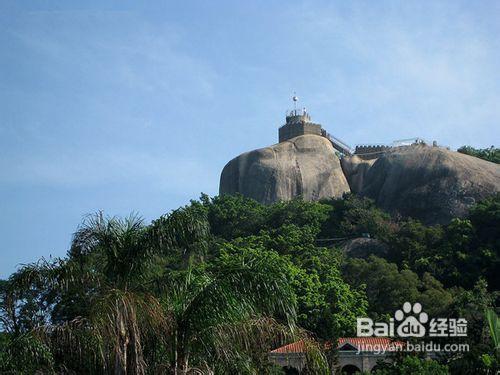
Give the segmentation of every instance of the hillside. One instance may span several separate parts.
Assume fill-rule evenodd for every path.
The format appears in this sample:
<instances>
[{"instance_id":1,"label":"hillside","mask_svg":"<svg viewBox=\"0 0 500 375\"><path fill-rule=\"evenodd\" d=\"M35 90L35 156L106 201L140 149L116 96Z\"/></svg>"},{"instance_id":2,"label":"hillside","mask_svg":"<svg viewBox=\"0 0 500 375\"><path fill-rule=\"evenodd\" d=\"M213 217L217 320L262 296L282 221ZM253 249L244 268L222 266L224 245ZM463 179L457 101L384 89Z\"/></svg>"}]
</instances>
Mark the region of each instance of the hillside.
<instances>
[{"instance_id":1,"label":"hillside","mask_svg":"<svg viewBox=\"0 0 500 375\"><path fill-rule=\"evenodd\" d=\"M447 223L454 217L464 217L473 204L500 191L500 165L468 155L443 148L420 145L393 148L381 153L375 159L365 160L356 155L343 157L340 162L342 169L339 168L339 159L330 142L322 136L309 134L293 138L269 147L244 153L230 161L222 170L219 190L220 194L229 194L240 193L261 203L268 204L301 196L306 200L314 201L324 198L334 198L350 191L361 196L372 198L378 206L393 214L416 218L428 224Z\"/></svg>"}]
</instances>

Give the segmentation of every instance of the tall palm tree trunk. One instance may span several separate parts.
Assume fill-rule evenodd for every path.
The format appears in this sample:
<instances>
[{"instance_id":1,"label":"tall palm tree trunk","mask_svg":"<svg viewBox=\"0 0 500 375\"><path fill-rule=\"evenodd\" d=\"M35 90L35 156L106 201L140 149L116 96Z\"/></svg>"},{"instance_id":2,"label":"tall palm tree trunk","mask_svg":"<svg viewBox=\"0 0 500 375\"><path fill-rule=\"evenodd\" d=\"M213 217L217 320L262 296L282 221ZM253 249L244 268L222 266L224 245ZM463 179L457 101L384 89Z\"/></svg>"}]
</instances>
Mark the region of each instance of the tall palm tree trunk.
<instances>
[{"instance_id":1,"label":"tall palm tree trunk","mask_svg":"<svg viewBox=\"0 0 500 375\"><path fill-rule=\"evenodd\" d=\"M175 339L176 340L175 359L175 367L174 371L175 375L186 375L188 370L188 364L189 354L187 348L186 337L184 332L182 329L178 329Z\"/></svg>"},{"instance_id":2,"label":"tall palm tree trunk","mask_svg":"<svg viewBox=\"0 0 500 375\"><path fill-rule=\"evenodd\" d=\"M122 310L117 303L116 308L115 326L117 333L117 344L115 350L115 358L114 375L127 375L127 349L129 341L128 333L125 324Z\"/></svg>"},{"instance_id":3,"label":"tall palm tree trunk","mask_svg":"<svg viewBox=\"0 0 500 375\"><path fill-rule=\"evenodd\" d=\"M138 328L136 313L134 306L122 300L116 303L116 314L115 321L117 342L115 352L115 362L114 375L127 375L125 374L141 375L145 374L145 364L143 356L139 327Z\"/></svg>"}]
</instances>

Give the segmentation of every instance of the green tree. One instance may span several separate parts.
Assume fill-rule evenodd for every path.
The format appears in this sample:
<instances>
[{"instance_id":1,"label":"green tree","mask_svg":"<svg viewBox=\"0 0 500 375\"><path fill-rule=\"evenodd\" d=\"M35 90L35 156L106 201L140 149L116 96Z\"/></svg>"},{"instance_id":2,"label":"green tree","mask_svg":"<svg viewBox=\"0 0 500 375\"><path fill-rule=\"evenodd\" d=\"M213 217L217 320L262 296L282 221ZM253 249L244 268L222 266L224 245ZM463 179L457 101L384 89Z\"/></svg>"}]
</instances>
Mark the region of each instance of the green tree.
<instances>
[{"instance_id":1,"label":"green tree","mask_svg":"<svg viewBox=\"0 0 500 375\"><path fill-rule=\"evenodd\" d=\"M46 319L35 327L27 326L25 331L41 343L56 360L59 367L95 373L136 374L146 373L148 366L158 371L184 374L193 368L217 369L221 372L230 371L237 364L249 366L253 363L248 354L252 349L261 354L252 343L270 340L271 332L275 343L293 333L295 324L295 300L285 276L273 260L249 257L245 262L221 258L210 267L198 254L203 253L209 235L207 223L199 210L185 208L158 219L150 226L145 226L140 218L134 216L124 219L106 218L101 214L89 216L75 233L68 260L34 264L24 267L7 285L2 285L3 296L10 296L10 286L16 286L21 291L30 291L39 285L50 293L35 293L37 298L44 302L43 316L47 319L52 316L53 325ZM9 316L9 299L3 298L2 317ZM186 263L188 268L172 267L170 263ZM7 347L11 348L21 340L20 336ZM163 269L154 264L158 259L162 260Z\"/></svg>"},{"instance_id":2,"label":"green tree","mask_svg":"<svg viewBox=\"0 0 500 375\"><path fill-rule=\"evenodd\" d=\"M426 312L435 316L445 313L452 301L452 294L444 288L442 284L427 272L420 278L412 271L407 269L399 270L396 264L390 263L384 259L371 255L368 259L346 258L343 265L343 274L346 281L355 288L364 287L368 299L370 316L376 320L387 319L393 317L394 312L402 306L406 301L419 302L424 306Z\"/></svg>"},{"instance_id":3,"label":"green tree","mask_svg":"<svg viewBox=\"0 0 500 375\"><path fill-rule=\"evenodd\" d=\"M493 309L487 309L485 312L486 322L487 320L490 336L493 343L496 354L500 354L500 318Z\"/></svg>"},{"instance_id":4,"label":"green tree","mask_svg":"<svg viewBox=\"0 0 500 375\"><path fill-rule=\"evenodd\" d=\"M459 318L467 319L467 336L463 341L469 345L469 351L465 352L458 358L451 358L449 366L452 373L461 374L465 374L486 372L489 369L483 359L484 355L490 353L494 350L489 333L488 324L483 311L494 308L496 299L498 298L498 292L489 293L487 283L484 279L480 279L471 290L456 289L452 304L449 310L449 316Z\"/></svg>"},{"instance_id":5,"label":"green tree","mask_svg":"<svg viewBox=\"0 0 500 375\"><path fill-rule=\"evenodd\" d=\"M278 202L268 207L266 211L265 218L266 230L279 228L286 225L293 225L297 227L308 227L316 236L319 232L322 225L328 218L331 208L330 206L321 202L308 202L299 197L288 201Z\"/></svg>"},{"instance_id":6,"label":"green tree","mask_svg":"<svg viewBox=\"0 0 500 375\"><path fill-rule=\"evenodd\" d=\"M367 297L370 308L370 314L375 319L383 319L391 317L397 309L401 308L404 302L409 301L418 301L419 293L419 280L418 275L409 270L405 270L399 271L396 264L388 262L384 259L371 255L367 260L361 259L346 259L343 268L343 273L347 282L354 287L365 287Z\"/></svg>"},{"instance_id":7,"label":"green tree","mask_svg":"<svg viewBox=\"0 0 500 375\"><path fill-rule=\"evenodd\" d=\"M223 246L224 252L236 258L241 257L249 251L256 251L263 254L271 252L280 258L282 262L282 269L287 273L289 281L293 288L298 304L298 321L299 325L313 332L321 338L334 339L340 335L353 334L357 317L366 315L367 302L363 291L350 287L343 279L340 271L339 258L335 250L316 247L310 243L304 243L299 240L300 236L292 235L284 237L275 234L275 230L270 233L263 232L258 236L253 236L236 240ZM287 233L292 228L285 225ZM285 246L288 237L290 246ZM275 250L277 247L283 254Z\"/></svg>"},{"instance_id":8,"label":"green tree","mask_svg":"<svg viewBox=\"0 0 500 375\"><path fill-rule=\"evenodd\" d=\"M429 227L414 219L409 219L399 223L399 229L391 235L388 241L390 248L388 259L402 267L410 269L416 272L420 275L427 271L435 272L435 265L440 259L440 254L438 250L442 242L443 234L443 230L441 226L437 226Z\"/></svg>"},{"instance_id":9,"label":"green tree","mask_svg":"<svg viewBox=\"0 0 500 375\"><path fill-rule=\"evenodd\" d=\"M492 145L490 148L480 149L476 149L470 146L461 146L457 151L464 154L470 155L476 157L495 163L500 163L500 149L496 148Z\"/></svg>"},{"instance_id":10,"label":"green tree","mask_svg":"<svg viewBox=\"0 0 500 375\"><path fill-rule=\"evenodd\" d=\"M330 207L329 216L327 220L323 222L321 235L323 238L340 237L357 237L368 234L372 237L384 240L394 231L395 227L390 219L390 215L377 208L373 200L363 197L358 197L352 194L345 194L342 199L333 199L321 201L322 203Z\"/></svg>"},{"instance_id":11,"label":"green tree","mask_svg":"<svg viewBox=\"0 0 500 375\"><path fill-rule=\"evenodd\" d=\"M477 269L475 273L477 277L482 276L486 278L492 290L500 290L500 276L498 270L500 267L500 232L498 228L500 228L500 192L488 198L483 200L472 207L469 213L469 218L474 228L473 252L476 254L476 259Z\"/></svg>"},{"instance_id":12,"label":"green tree","mask_svg":"<svg viewBox=\"0 0 500 375\"><path fill-rule=\"evenodd\" d=\"M206 211L211 230L214 235L229 240L239 237L257 234L260 229L264 227L264 219L265 207L253 199L247 198L240 194L234 195L225 195L217 196L211 199L207 195L202 195L201 199L201 206ZM194 206L200 205L200 203L192 202Z\"/></svg>"},{"instance_id":13,"label":"green tree","mask_svg":"<svg viewBox=\"0 0 500 375\"><path fill-rule=\"evenodd\" d=\"M48 326L47 330L51 335L56 347L61 343L69 343L70 347L84 351L93 350L86 339L90 335L96 345L93 349L97 352L87 357L97 359L96 367L113 368L115 374L145 374L146 364L144 360L142 339L145 331L159 329L162 322L159 318L162 312L159 300L145 288L144 282L147 274L147 267L154 249L150 244L150 234L140 218L134 215L124 219L114 218L106 218L100 213L88 217L75 233L70 252L71 258L58 267L40 267L34 275L39 278L47 277L47 286L63 292L78 290L80 284L84 286L80 298L80 303L90 307L80 310L82 314L68 322L64 322L55 327ZM173 243L182 237L183 233L177 232L166 240ZM64 306L59 306L59 315L68 306L68 301L61 297ZM75 339L68 341L72 335Z\"/></svg>"},{"instance_id":14,"label":"green tree","mask_svg":"<svg viewBox=\"0 0 500 375\"><path fill-rule=\"evenodd\" d=\"M434 360L425 359L415 356L406 356L392 364L381 365L379 369L373 373L377 375L411 375L415 374L424 375L445 375L449 374L448 367Z\"/></svg>"},{"instance_id":15,"label":"green tree","mask_svg":"<svg viewBox=\"0 0 500 375\"><path fill-rule=\"evenodd\" d=\"M164 341L174 373L184 374L191 368L218 366L219 370L230 369L237 363L245 363L248 368L252 362L246 361L249 351L256 348L252 340L262 339L271 335L276 336L271 340L274 344L287 333L291 338L295 320L295 302L286 278L275 259L255 253L250 255L243 261L223 254L208 268L204 265L167 274L159 280L161 300L169 328L164 334ZM284 324L280 324L273 316L279 317Z\"/></svg>"}]
</instances>

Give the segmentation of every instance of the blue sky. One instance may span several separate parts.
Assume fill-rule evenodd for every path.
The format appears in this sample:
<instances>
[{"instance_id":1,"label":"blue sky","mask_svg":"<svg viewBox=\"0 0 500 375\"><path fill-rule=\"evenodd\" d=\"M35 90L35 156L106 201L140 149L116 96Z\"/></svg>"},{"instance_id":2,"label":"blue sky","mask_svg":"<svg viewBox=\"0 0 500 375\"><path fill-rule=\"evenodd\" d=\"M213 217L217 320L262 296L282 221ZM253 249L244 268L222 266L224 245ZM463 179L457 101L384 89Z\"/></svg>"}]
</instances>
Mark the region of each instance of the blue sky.
<instances>
[{"instance_id":1,"label":"blue sky","mask_svg":"<svg viewBox=\"0 0 500 375\"><path fill-rule=\"evenodd\" d=\"M415 1L160 1L85 1L0 1L0 229L0 277L7 277L19 264L31 262L43 256L64 256L72 235L84 215L101 210L110 215L126 215L134 210L149 221L200 196L200 192L217 195L220 172L226 162L242 152L274 143L292 94L295 90L316 121L349 144L384 142L417 136L455 148L465 144L481 147L500 144L500 1Z\"/></svg>"}]
</instances>

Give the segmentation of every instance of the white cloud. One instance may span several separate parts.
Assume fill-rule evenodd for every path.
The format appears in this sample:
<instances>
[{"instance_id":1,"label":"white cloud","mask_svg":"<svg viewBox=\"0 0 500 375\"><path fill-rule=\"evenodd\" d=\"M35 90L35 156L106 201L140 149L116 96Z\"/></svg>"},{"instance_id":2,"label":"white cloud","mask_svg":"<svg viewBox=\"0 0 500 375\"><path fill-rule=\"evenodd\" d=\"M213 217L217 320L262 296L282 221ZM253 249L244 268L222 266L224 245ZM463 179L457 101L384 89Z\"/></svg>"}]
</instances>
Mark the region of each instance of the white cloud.
<instances>
[{"instance_id":1,"label":"white cloud","mask_svg":"<svg viewBox=\"0 0 500 375\"><path fill-rule=\"evenodd\" d=\"M500 132L498 124L500 117L500 107L496 104L500 95L500 53L498 35L490 34L472 14L451 3L436 3L419 6L414 2L394 8L384 3L360 6L352 3L340 12L338 5L319 9L312 6L303 9L299 27L302 31L301 39L309 42L311 51L319 56L310 56L311 60L324 65L324 89L315 94L313 101L326 106L338 106L335 111L357 113L369 119L371 123L361 123L348 132L358 141L378 141L380 136L388 138L402 135L427 137L455 147L468 143L477 146L485 146L500 141ZM336 57L338 61L321 59L323 55ZM338 51L328 53L321 51Z\"/></svg>"}]
</instances>

